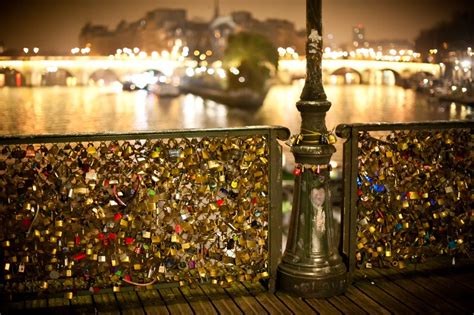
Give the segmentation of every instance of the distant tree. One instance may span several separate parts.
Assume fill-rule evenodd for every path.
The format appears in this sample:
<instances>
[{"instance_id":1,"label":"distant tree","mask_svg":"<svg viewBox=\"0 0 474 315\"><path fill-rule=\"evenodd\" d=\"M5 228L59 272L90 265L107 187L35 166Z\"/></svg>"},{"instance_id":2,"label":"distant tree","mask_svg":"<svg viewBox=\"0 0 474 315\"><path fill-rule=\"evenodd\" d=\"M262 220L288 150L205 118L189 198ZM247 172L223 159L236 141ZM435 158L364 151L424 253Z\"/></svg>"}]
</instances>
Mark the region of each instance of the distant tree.
<instances>
[{"instance_id":1,"label":"distant tree","mask_svg":"<svg viewBox=\"0 0 474 315\"><path fill-rule=\"evenodd\" d=\"M124 31L128 26L127 22L124 20L122 20L117 24L116 31Z\"/></svg>"},{"instance_id":2,"label":"distant tree","mask_svg":"<svg viewBox=\"0 0 474 315\"><path fill-rule=\"evenodd\" d=\"M80 35L85 35L89 33L91 31L92 27L93 27L91 22L88 22L81 28Z\"/></svg>"},{"instance_id":3,"label":"distant tree","mask_svg":"<svg viewBox=\"0 0 474 315\"><path fill-rule=\"evenodd\" d=\"M266 88L267 80L278 70L278 54L277 50L267 38L259 34L247 32L241 32L230 36L228 42L223 58L223 64L227 71L228 85L229 89L249 88L258 92L263 92ZM239 72L237 75L231 68L236 68Z\"/></svg>"}]
</instances>

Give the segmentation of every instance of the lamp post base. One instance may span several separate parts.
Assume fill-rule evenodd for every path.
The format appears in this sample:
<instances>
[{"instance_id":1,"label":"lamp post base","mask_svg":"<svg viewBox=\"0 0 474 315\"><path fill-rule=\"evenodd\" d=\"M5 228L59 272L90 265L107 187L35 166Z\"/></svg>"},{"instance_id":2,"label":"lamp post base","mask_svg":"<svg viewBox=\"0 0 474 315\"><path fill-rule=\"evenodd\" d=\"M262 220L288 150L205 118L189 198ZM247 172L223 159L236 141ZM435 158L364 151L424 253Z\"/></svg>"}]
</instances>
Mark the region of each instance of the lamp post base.
<instances>
[{"instance_id":1,"label":"lamp post base","mask_svg":"<svg viewBox=\"0 0 474 315\"><path fill-rule=\"evenodd\" d=\"M322 267L294 265L286 264L283 263L279 265L277 272L277 290L279 290L299 297L308 298L323 298L343 294L348 286L346 268L343 263L335 266L328 266Z\"/></svg>"},{"instance_id":2,"label":"lamp post base","mask_svg":"<svg viewBox=\"0 0 474 315\"><path fill-rule=\"evenodd\" d=\"M321 8L322 0L306 0L306 29L307 33L306 54L306 78L300 100L296 105L301 114L301 132L295 139L291 149L295 157L295 162L300 164L295 179L293 205L285 253L277 270L277 289L300 297L313 298L322 298L342 294L346 289L348 284L346 268L339 253L338 246L334 239L334 230L332 206L328 183L330 179L329 166L331 155L335 152L335 148L331 143L325 122L326 113L332 105L327 99L322 82L322 71L321 66L323 53Z\"/></svg>"}]
</instances>

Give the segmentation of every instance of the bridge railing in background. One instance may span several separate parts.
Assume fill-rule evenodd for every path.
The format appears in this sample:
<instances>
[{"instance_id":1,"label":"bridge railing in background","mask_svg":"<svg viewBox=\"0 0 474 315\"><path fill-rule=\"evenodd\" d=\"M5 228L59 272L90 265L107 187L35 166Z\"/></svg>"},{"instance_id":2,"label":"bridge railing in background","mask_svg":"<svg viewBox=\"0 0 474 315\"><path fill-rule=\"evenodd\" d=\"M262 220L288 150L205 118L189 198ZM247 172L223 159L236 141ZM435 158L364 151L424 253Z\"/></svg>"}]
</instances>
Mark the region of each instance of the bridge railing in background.
<instances>
[{"instance_id":1,"label":"bridge railing in background","mask_svg":"<svg viewBox=\"0 0 474 315\"><path fill-rule=\"evenodd\" d=\"M117 134L94 134L0 137L0 236L1 256L0 287L4 293L64 293L70 298L75 291L88 290L95 292L101 289L118 291L122 287L159 285L165 283L189 284L195 282L209 282L222 285L241 280L254 281L267 280L272 291L275 286L276 268L281 252L281 148L277 140L286 140L289 135L288 129L281 127L247 127L249 128L172 131Z\"/></svg>"},{"instance_id":2,"label":"bridge railing in background","mask_svg":"<svg viewBox=\"0 0 474 315\"><path fill-rule=\"evenodd\" d=\"M454 257L467 254L472 250L473 240L474 204L473 185L474 159L473 151L474 141L472 129L474 125L473 121L437 121L431 122L359 124L340 125L336 128L338 136L347 139L343 146L343 175L344 185L343 194L344 208L342 217L343 235L342 250L348 261L350 278L357 266L369 268L390 265L403 269L407 264L420 262L433 255L450 254Z\"/></svg>"}]
</instances>

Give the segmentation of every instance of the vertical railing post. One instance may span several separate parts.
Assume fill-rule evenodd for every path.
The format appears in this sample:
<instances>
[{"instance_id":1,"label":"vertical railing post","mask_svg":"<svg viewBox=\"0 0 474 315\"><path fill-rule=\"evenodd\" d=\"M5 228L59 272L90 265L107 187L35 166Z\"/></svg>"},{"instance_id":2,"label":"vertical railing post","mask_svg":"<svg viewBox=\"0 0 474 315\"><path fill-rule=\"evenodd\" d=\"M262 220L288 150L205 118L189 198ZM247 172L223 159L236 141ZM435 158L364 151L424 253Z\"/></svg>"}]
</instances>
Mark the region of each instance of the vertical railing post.
<instances>
[{"instance_id":1,"label":"vertical railing post","mask_svg":"<svg viewBox=\"0 0 474 315\"><path fill-rule=\"evenodd\" d=\"M276 288L276 277L278 260L281 256L282 240L281 232L282 226L282 176L280 164L282 166L282 150L277 140L280 139L288 139L289 133L285 135L281 135L284 132L280 132L280 136L279 138L278 131L270 130L269 139L270 149L270 170L269 195L271 203L270 206L270 219L269 236L270 256L268 269L269 269L271 277L268 286L269 292L274 292Z\"/></svg>"},{"instance_id":2,"label":"vertical railing post","mask_svg":"<svg viewBox=\"0 0 474 315\"><path fill-rule=\"evenodd\" d=\"M350 265L349 261L350 243L350 232L351 220L349 215L351 207L351 182L346 180L351 177L352 155L353 155L352 148L352 139L350 135L351 131L349 127L345 129L345 125L339 125L336 129L336 133L338 136L346 139L343 145L343 165L342 169L343 189L342 198L343 196L343 203L341 217L342 243L341 241L340 252L342 253L350 275Z\"/></svg>"},{"instance_id":3,"label":"vertical railing post","mask_svg":"<svg viewBox=\"0 0 474 315\"><path fill-rule=\"evenodd\" d=\"M352 282L353 275L355 270L356 263L357 215L357 210L356 206L358 198L357 192L358 192L357 180L358 172L358 155L359 129L351 126L342 126L341 130L336 130L338 136L347 139L343 148L344 152L343 171L343 182L344 188L343 195L344 201L342 219L343 217L343 225L344 229L343 240L344 245L343 252L345 254L346 262L348 269L348 283Z\"/></svg>"},{"instance_id":4,"label":"vertical railing post","mask_svg":"<svg viewBox=\"0 0 474 315\"><path fill-rule=\"evenodd\" d=\"M306 0L307 18L307 42L306 46L307 72L305 84L300 99L296 105L301 114L302 120L300 134L295 138L291 149L295 157L295 162L299 164L296 173L292 213L286 249L278 268L277 283L277 289L305 297L326 297L336 295L345 291L347 284L347 271L338 250L338 246L334 239L333 213L330 200L329 183L330 159L335 150L325 124L325 116L331 105L327 98L323 88L322 79L322 41L321 0Z\"/></svg>"}]
</instances>

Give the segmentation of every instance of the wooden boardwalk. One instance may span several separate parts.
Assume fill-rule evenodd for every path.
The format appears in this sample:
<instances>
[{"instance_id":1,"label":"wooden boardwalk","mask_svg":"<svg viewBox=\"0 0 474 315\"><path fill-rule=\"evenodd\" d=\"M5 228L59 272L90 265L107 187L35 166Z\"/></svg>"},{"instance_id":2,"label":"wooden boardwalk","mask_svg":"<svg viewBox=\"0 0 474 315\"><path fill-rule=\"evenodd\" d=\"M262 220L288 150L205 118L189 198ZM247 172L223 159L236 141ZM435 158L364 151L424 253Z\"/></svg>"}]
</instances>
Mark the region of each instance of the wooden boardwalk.
<instances>
[{"instance_id":1,"label":"wooden boardwalk","mask_svg":"<svg viewBox=\"0 0 474 315\"><path fill-rule=\"evenodd\" d=\"M450 260L443 258L427 264L412 265L402 270L393 268L385 269L366 269L357 271L354 282L343 295L324 299L306 299L295 297L279 292L271 294L258 284L236 283L227 289L212 285L203 285L192 287L174 287L146 290L78 296L70 300L58 298L27 300L11 302L3 300L0 309L0 314L158 314L323 314L474 314L474 259L461 259L453 266Z\"/></svg>"}]
</instances>

